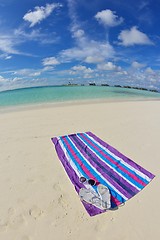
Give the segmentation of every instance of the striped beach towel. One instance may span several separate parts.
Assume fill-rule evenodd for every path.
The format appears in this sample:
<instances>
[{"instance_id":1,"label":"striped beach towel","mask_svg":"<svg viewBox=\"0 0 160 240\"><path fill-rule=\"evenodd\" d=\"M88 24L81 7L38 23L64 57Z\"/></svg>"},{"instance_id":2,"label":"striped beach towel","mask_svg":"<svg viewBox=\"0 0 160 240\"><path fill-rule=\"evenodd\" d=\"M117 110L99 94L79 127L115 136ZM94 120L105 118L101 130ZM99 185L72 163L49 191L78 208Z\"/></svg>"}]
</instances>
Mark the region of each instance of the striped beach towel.
<instances>
[{"instance_id":1,"label":"striped beach towel","mask_svg":"<svg viewBox=\"0 0 160 240\"><path fill-rule=\"evenodd\" d=\"M90 132L83 132L85 133L80 133L57 137L52 138L52 142L54 143L57 154L63 165L71 181L75 187L78 194L81 188L90 188L97 193L97 185L100 183L108 187L110 191L111 197L111 208L115 208L125 202L131 198L144 188L155 176L151 173L143 168L108 144L92 133ZM90 204L82 202L90 216L93 216L100 213L104 212L104 210L101 210ZM88 184L82 183L78 180L83 176L87 179L94 179L96 182L96 186L91 186Z\"/></svg>"}]
</instances>

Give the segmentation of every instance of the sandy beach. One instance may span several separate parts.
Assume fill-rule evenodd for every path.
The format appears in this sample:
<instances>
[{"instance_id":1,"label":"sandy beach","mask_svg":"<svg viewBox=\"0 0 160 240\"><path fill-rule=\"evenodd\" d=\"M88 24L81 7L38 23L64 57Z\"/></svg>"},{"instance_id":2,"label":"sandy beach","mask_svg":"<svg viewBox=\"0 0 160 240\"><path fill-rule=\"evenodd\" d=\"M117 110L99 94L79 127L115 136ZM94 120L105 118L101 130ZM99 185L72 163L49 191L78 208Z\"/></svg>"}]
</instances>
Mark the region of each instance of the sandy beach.
<instances>
[{"instance_id":1,"label":"sandy beach","mask_svg":"<svg viewBox=\"0 0 160 240\"><path fill-rule=\"evenodd\" d=\"M160 198L159 183L160 179L159 156L160 114L160 101L133 101L128 102L107 102L95 103L47 105L42 107L23 108L0 112L0 147L1 151L0 166L0 187L1 191L0 204L0 239L9 240L44 240L63 239L78 240L82 239L103 240L107 239L112 240L141 240L158 239L160 235L160 220L159 216L160 210L160 206L156 200ZM90 217L81 203L79 198L76 192L59 160L54 147L51 141L51 137L80 132L91 131L143 167L149 171L156 175L152 182L133 198L127 201L125 205L116 210L107 212L94 217Z\"/></svg>"}]
</instances>

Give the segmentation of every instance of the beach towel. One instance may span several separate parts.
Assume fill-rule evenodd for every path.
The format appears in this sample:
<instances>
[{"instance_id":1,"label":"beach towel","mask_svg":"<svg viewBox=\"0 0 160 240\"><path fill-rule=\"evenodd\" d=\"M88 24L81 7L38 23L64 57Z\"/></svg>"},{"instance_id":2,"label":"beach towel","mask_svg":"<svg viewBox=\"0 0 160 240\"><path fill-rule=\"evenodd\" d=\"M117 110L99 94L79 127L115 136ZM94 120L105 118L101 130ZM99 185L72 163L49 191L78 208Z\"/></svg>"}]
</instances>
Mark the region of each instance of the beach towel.
<instances>
[{"instance_id":1,"label":"beach towel","mask_svg":"<svg viewBox=\"0 0 160 240\"><path fill-rule=\"evenodd\" d=\"M111 197L111 209L117 207L125 202L134 196L146 186L155 176L155 175L145 169L124 155L104 141L91 132L80 133L67 135L58 137L53 137L52 142L54 143L57 154L64 167L64 168L75 188L78 194L79 194L81 188L85 188L93 192L98 193L97 188L100 183L105 186L109 189ZM106 211L101 209L100 209L93 205L82 201L83 205L90 216L93 216L101 213ZM96 181L96 185L92 186L86 182L80 182L81 177L88 179L86 180L92 179Z\"/></svg>"}]
</instances>

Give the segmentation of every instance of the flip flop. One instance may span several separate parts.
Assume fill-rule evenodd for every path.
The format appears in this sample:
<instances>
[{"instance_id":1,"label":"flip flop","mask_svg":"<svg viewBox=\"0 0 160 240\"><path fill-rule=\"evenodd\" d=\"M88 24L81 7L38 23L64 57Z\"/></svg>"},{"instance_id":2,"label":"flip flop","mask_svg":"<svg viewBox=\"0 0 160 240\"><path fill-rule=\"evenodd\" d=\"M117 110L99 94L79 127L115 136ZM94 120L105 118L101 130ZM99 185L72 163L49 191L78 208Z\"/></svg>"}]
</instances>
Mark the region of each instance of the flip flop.
<instances>
[{"instance_id":1,"label":"flip flop","mask_svg":"<svg viewBox=\"0 0 160 240\"><path fill-rule=\"evenodd\" d=\"M111 196L109 190L107 187L101 184L99 184L97 188L97 190L101 198L102 202L102 207L105 209L110 209L111 207L111 200L110 202Z\"/></svg>"},{"instance_id":2,"label":"flip flop","mask_svg":"<svg viewBox=\"0 0 160 240\"><path fill-rule=\"evenodd\" d=\"M85 201L85 202L93 205L102 210L106 210L105 209L102 205L102 201L100 197L97 196L99 195L95 193L88 189L82 188L81 188L79 192L79 194L81 201Z\"/></svg>"}]
</instances>

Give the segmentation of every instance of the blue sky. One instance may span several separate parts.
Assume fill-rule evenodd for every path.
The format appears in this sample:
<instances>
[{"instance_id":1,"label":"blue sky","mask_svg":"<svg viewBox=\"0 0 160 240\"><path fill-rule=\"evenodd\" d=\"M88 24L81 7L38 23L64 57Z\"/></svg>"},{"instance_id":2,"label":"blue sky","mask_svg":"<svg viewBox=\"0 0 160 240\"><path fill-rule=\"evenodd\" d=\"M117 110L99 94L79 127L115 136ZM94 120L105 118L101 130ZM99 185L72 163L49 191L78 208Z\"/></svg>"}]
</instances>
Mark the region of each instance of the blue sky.
<instances>
[{"instance_id":1,"label":"blue sky","mask_svg":"<svg viewBox=\"0 0 160 240\"><path fill-rule=\"evenodd\" d=\"M105 83L112 85L118 84L152 88L160 90L160 29L159 25L160 19L160 4L159 0L141 0L137 1L133 0L74 0L47 1L41 0L0 0L0 91L16 88L49 85L58 85L70 82L87 84L94 81L98 84Z\"/></svg>"}]
</instances>

